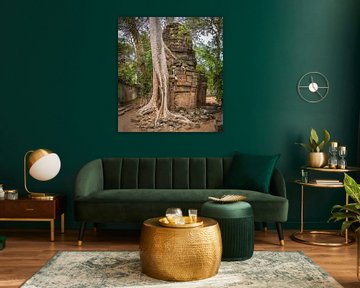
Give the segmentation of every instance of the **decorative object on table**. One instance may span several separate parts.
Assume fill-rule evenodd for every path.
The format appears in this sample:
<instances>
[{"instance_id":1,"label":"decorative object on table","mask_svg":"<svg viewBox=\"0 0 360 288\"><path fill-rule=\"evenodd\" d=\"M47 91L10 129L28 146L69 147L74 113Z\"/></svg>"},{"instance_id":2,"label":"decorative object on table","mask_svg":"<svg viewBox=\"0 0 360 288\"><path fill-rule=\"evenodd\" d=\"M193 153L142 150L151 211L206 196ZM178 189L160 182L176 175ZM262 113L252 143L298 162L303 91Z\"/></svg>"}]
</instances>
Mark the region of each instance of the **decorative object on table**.
<instances>
[{"instance_id":1,"label":"decorative object on table","mask_svg":"<svg viewBox=\"0 0 360 288\"><path fill-rule=\"evenodd\" d=\"M309 182L308 175L308 171L304 170L306 169L301 169L301 182L303 183L307 183Z\"/></svg>"},{"instance_id":2,"label":"decorative object on table","mask_svg":"<svg viewBox=\"0 0 360 288\"><path fill-rule=\"evenodd\" d=\"M188 216L184 216L186 217L183 217L184 221L180 223L173 223L169 222L167 218L165 217L159 219L159 222L161 226L172 228L191 228L198 227L203 225L203 221L201 219L197 219L199 220L195 222Z\"/></svg>"},{"instance_id":3,"label":"decorative object on table","mask_svg":"<svg viewBox=\"0 0 360 288\"><path fill-rule=\"evenodd\" d=\"M197 219L198 214L197 211L198 213L197 209L188 209L188 215L190 219L191 223L195 223L198 222Z\"/></svg>"},{"instance_id":4,"label":"decorative object on table","mask_svg":"<svg viewBox=\"0 0 360 288\"><path fill-rule=\"evenodd\" d=\"M276 286L270 287L312 288L316 287L337 288L343 287L337 281L302 252L292 251L255 251L253 257L246 261L227 261L222 262L217 276L200 281L184 282L167 282L149 277L143 274L140 269L140 258L138 251L60 251L34 275L23 284L22 288L46 287L51 288L66 287L70 285L74 287L140 287L147 288L151 287L164 288L201 288L238 287L249 288L268 287L275 282Z\"/></svg>"},{"instance_id":5,"label":"decorative object on table","mask_svg":"<svg viewBox=\"0 0 360 288\"><path fill-rule=\"evenodd\" d=\"M208 199L209 199L216 202L225 203L229 203L233 202L242 201L246 199L246 196L240 195L224 195L219 198L215 197L208 197Z\"/></svg>"},{"instance_id":6,"label":"decorative object on table","mask_svg":"<svg viewBox=\"0 0 360 288\"><path fill-rule=\"evenodd\" d=\"M220 228L222 241L223 245L222 260L230 261L245 260L252 257L254 249L254 219L252 207L248 202L235 202L224 205L220 205L221 202L206 201L201 208L201 216L212 218L218 221Z\"/></svg>"},{"instance_id":7,"label":"decorative object on table","mask_svg":"<svg viewBox=\"0 0 360 288\"><path fill-rule=\"evenodd\" d=\"M3 184L0 184L0 200L4 200L5 198L5 191L3 189Z\"/></svg>"},{"instance_id":8,"label":"decorative object on table","mask_svg":"<svg viewBox=\"0 0 360 288\"><path fill-rule=\"evenodd\" d=\"M308 143L296 143L304 148L309 152L308 157L308 165L311 167L315 167L317 168L325 166L327 163L328 157L327 153L323 152L325 146L330 139L330 134L327 129L323 129L323 131L324 139L320 141L319 137L315 129L311 127L310 136Z\"/></svg>"},{"instance_id":9,"label":"decorative object on table","mask_svg":"<svg viewBox=\"0 0 360 288\"><path fill-rule=\"evenodd\" d=\"M29 170L29 174L34 178L40 181L46 181L50 180L56 176L59 172L61 167L61 162L59 156L51 151L47 149L39 149L35 150L31 150L27 152L24 157L24 186L27 193L30 198L34 198L51 199L53 196L42 193L29 192L27 185L27 170Z\"/></svg>"},{"instance_id":10,"label":"decorative object on table","mask_svg":"<svg viewBox=\"0 0 360 288\"><path fill-rule=\"evenodd\" d=\"M0 236L0 250L4 249L6 245L6 237L4 236Z\"/></svg>"},{"instance_id":11,"label":"decorative object on table","mask_svg":"<svg viewBox=\"0 0 360 288\"><path fill-rule=\"evenodd\" d=\"M346 169L346 162L345 158L347 154L346 147L344 146L340 146L338 149L338 153L340 157L340 159L339 159L337 168L342 169Z\"/></svg>"},{"instance_id":12,"label":"decorative object on table","mask_svg":"<svg viewBox=\"0 0 360 288\"><path fill-rule=\"evenodd\" d=\"M337 154L338 152L338 143L336 142L330 142L329 145L329 152L330 156L328 160L328 168L332 169L336 169L338 164Z\"/></svg>"},{"instance_id":13,"label":"decorative object on table","mask_svg":"<svg viewBox=\"0 0 360 288\"><path fill-rule=\"evenodd\" d=\"M344 205L334 205L331 212L331 216L328 220L335 221L343 221L341 228L342 233L347 233L347 229L354 226L356 235L357 245L357 276L360 281L360 185L350 176L346 173L344 173L344 187L347 194L349 196L353 199L354 203L347 203Z\"/></svg>"},{"instance_id":14,"label":"decorative object on table","mask_svg":"<svg viewBox=\"0 0 360 288\"><path fill-rule=\"evenodd\" d=\"M317 184L324 185L340 185L343 184L339 181L341 180L334 179L315 179L315 183Z\"/></svg>"},{"instance_id":15,"label":"decorative object on table","mask_svg":"<svg viewBox=\"0 0 360 288\"><path fill-rule=\"evenodd\" d=\"M182 221L183 223L182 215L183 217L182 210L179 208L167 208L165 215L169 223L176 224L180 224L180 221L183 225Z\"/></svg>"},{"instance_id":16,"label":"decorative object on table","mask_svg":"<svg viewBox=\"0 0 360 288\"><path fill-rule=\"evenodd\" d=\"M17 200L18 198L18 190L16 189L11 189L9 190L4 190L5 192L5 199L10 200Z\"/></svg>"},{"instance_id":17,"label":"decorative object on table","mask_svg":"<svg viewBox=\"0 0 360 288\"><path fill-rule=\"evenodd\" d=\"M305 101L309 103L318 103L324 100L328 94L329 90L329 82L325 75L319 72L308 72L302 76L298 82L297 87L297 91L300 97Z\"/></svg>"},{"instance_id":18,"label":"decorative object on table","mask_svg":"<svg viewBox=\"0 0 360 288\"><path fill-rule=\"evenodd\" d=\"M220 264L222 249L221 235L218 223L214 219L206 218L202 218L204 225L196 228L170 229L159 224L159 218L151 218L143 222L141 232L139 248L140 252L141 270L144 274L154 278L169 281L187 281L204 279L217 275Z\"/></svg>"}]
</instances>

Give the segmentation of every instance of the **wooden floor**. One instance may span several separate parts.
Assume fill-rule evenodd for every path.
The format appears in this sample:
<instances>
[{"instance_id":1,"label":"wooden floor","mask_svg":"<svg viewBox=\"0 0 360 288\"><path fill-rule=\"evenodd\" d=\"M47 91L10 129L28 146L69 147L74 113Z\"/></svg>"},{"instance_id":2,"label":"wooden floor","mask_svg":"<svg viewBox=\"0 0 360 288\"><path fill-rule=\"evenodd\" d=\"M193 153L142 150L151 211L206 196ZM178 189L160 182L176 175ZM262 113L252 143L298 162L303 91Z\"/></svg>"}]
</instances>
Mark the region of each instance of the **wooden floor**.
<instances>
[{"instance_id":1,"label":"wooden floor","mask_svg":"<svg viewBox=\"0 0 360 288\"><path fill-rule=\"evenodd\" d=\"M56 234L55 242L49 242L49 235L48 231L42 230L0 230L0 235L7 236L6 248L0 251L0 287L12 288L13 287L18 287L35 273L59 250L138 250L139 232L135 231L111 231L107 230L95 232L91 230L86 231L83 247L76 246L77 231L66 231L65 235ZM302 251L326 271L330 274L341 284L345 287L360 287L360 282L358 282L356 275L356 244L340 247L325 247L306 245L295 242L289 239L291 231L286 231L285 236L285 247L281 247L277 245L278 241L276 231L257 231L255 241L255 250L292 251Z\"/></svg>"}]
</instances>

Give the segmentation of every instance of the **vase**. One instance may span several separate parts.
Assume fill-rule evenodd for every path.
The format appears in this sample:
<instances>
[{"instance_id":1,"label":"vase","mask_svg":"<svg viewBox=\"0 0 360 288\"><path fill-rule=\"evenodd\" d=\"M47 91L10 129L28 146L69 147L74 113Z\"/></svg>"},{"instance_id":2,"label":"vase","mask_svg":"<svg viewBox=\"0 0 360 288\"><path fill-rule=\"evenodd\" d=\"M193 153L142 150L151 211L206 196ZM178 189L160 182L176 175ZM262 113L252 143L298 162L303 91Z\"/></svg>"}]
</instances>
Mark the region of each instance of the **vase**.
<instances>
[{"instance_id":1,"label":"vase","mask_svg":"<svg viewBox=\"0 0 360 288\"><path fill-rule=\"evenodd\" d=\"M308 156L308 166L311 167L316 168L320 168L326 165L328 160L328 154L324 152L310 152Z\"/></svg>"}]
</instances>

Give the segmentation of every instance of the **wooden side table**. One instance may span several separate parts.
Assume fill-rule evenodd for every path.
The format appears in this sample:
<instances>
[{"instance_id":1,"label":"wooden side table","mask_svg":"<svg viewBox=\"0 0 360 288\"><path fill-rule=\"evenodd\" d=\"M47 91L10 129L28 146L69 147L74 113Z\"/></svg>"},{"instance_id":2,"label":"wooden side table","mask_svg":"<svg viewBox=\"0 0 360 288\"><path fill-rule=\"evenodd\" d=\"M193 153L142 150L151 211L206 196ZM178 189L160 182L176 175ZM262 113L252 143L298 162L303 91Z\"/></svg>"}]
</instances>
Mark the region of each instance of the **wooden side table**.
<instances>
[{"instance_id":1,"label":"wooden side table","mask_svg":"<svg viewBox=\"0 0 360 288\"><path fill-rule=\"evenodd\" d=\"M65 203L65 196L55 196L53 200L41 200L26 198L20 198L16 200L0 200L0 221L46 221L50 222L50 240L54 241L55 220L60 216L61 218L61 233L64 233L65 226L64 228Z\"/></svg>"}]
</instances>

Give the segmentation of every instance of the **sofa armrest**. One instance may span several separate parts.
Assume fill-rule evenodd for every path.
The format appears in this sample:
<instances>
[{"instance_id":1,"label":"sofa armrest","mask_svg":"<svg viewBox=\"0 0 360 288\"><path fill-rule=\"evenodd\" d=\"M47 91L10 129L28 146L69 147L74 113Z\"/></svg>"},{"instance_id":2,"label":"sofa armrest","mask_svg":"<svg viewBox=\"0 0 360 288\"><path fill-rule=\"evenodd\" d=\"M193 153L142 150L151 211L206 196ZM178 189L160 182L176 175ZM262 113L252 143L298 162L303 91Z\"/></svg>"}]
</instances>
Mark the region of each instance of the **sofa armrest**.
<instances>
[{"instance_id":1,"label":"sofa armrest","mask_svg":"<svg viewBox=\"0 0 360 288\"><path fill-rule=\"evenodd\" d=\"M286 190L286 186L284 178L281 172L276 168L275 168L271 179L269 193L273 195L282 197L287 198Z\"/></svg>"},{"instance_id":2,"label":"sofa armrest","mask_svg":"<svg viewBox=\"0 0 360 288\"><path fill-rule=\"evenodd\" d=\"M89 195L90 194L97 191L103 190L103 174L102 159L96 159L84 165L80 170L77 175L75 182L75 200Z\"/></svg>"}]
</instances>

